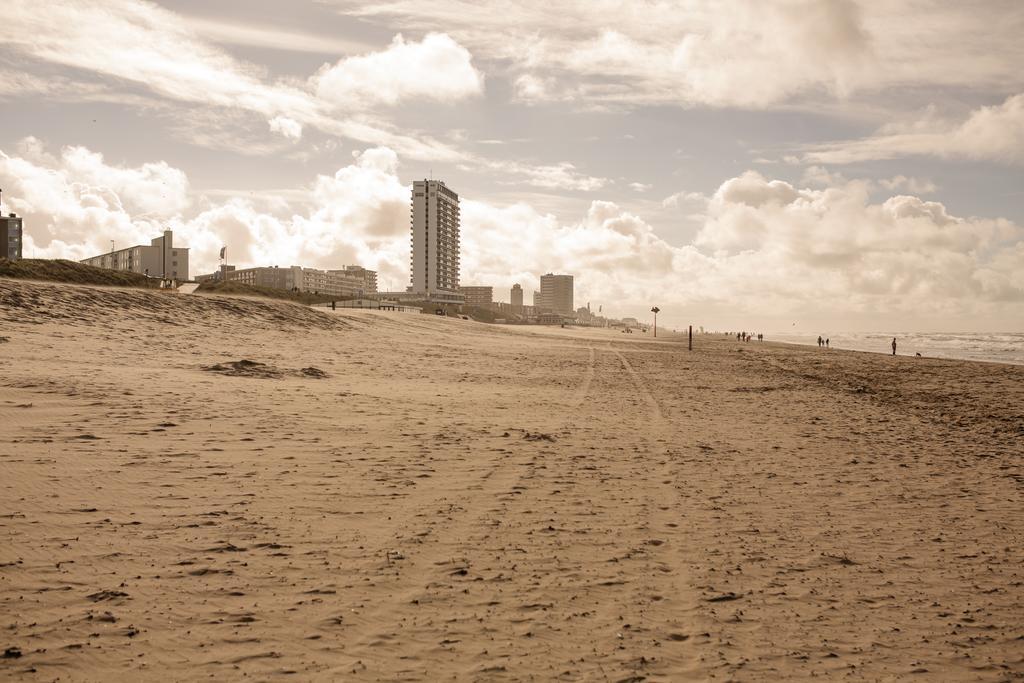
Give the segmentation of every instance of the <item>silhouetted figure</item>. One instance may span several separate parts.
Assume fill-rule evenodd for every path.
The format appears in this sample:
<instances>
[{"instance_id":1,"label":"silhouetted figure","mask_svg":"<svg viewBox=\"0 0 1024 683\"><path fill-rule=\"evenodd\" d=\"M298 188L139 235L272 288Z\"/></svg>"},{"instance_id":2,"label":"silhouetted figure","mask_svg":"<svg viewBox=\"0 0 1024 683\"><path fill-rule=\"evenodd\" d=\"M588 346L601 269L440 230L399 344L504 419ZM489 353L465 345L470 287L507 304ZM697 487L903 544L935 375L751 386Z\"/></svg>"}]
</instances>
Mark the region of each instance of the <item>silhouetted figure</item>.
<instances>
[{"instance_id":1,"label":"silhouetted figure","mask_svg":"<svg viewBox=\"0 0 1024 683\"><path fill-rule=\"evenodd\" d=\"M817 345L820 347L818 348L822 347L823 344L823 340L821 336L819 335L817 339Z\"/></svg>"},{"instance_id":2,"label":"silhouetted figure","mask_svg":"<svg viewBox=\"0 0 1024 683\"><path fill-rule=\"evenodd\" d=\"M897 341L895 337L894 337L891 344L892 350L892 355L894 356L896 355L897 347Z\"/></svg>"},{"instance_id":3,"label":"silhouetted figure","mask_svg":"<svg viewBox=\"0 0 1024 683\"><path fill-rule=\"evenodd\" d=\"M829 348L830 344L830 339L828 338L826 338L825 343L826 348Z\"/></svg>"}]
</instances>

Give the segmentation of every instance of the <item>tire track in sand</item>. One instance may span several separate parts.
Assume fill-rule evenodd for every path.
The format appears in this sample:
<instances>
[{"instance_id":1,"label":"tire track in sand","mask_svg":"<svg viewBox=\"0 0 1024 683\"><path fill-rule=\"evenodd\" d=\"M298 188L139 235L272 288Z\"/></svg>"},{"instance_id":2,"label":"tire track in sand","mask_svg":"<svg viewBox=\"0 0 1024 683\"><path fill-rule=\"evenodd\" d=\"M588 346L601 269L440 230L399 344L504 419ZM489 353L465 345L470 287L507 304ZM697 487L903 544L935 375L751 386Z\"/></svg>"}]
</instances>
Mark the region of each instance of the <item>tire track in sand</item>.
<instances>
[{"instance_id":1,"label":"tire track in sand","mask_svg":"<svg viewBox=\"0 0 1024 683\"><path fill-rule=\"evenodd\" d=\"M596 355L596 351L594 347L588 347L589 353L588 364L582 381L580 385L576 390L572 404L572 408L579 408L584 402L590 391L590 388L595 376Z\"/></svg>"},{"instance_id":2,"label":"tire track in sand","mask_svg":"<svg viewBox=\"0 0 1024 683\"><path fill-rule=\"evenodd\" d=\"M626 357L618 350L609 345L609 349L616 355L629 375L635 388L649 407L652 426L661 426L664 419L663 412L659 403L644 381Z\"/></svg>"},{"instance_id":3,"label":"tire track in sand","mask_svg":"<svg viewBox=\"0 0 1024 683\"><path fill-rule=\"evenodd\" d=\"M687 502L680 489L686 478L678 458L679 431L637 367L625 354L610 343L607 348L617 359L634 392L647 407L646 414L636 413L632 423L635 445L633 452L634 465L631 470L640 511L635 516L641 521L636 530L648 537L631 552L636 559L643 561L644 570L631 574L651 577L646 596L646 619L661 626L658 636L668 649L660 648L661 664L652 661L637 672L671 680L700 678L702 649L707 643L704 624L701 619L699 595L694 586L689 568L693 560L687 554L688 541L686 531ZM661 359L663 354L642 354L644 359Z\"/></svg>"},{"instance_id":4,"label":"tire track in sand","mask_svg":"<svg viewBox=\"0 0 1024 683\"><path fill-rule=\"evenodd\" d=\"M359 610L345 615L346 630L355 636L346 639L342 663L333 672L359 675L364 662L371 662L374 675L389 678L429 679L432 664L442 660L468 678L503 669L518 670L523 661L522 652L501 643L523 637L517 632L547 598L521 596L509 611L495 608L510 597L502 593L513 575L547 555L529 543L532 529L523 537L516 519L530 519L530 508L538 506L533 496L545 490L557 447L547 440L514 440L507 431L503 436L478 437L466 468L460 473L458 487L449 485L425 498L423 508L434 511L431 519L410 520L411 526L398 535L378 541L378 563L364 568L366 582L374 588L363 593ZM578 409L588 401L596 375L596 349L587 346L588 354L583 377L564 403L565 417L554 432L558 440L571 431ZM467 663L460 644L480 639L482 630L487 641L487 655ZM443 623L420 618L421 613L441 603L447 616ZM480 614L493 613L482 628ZM544 559L538 570L549 570Z\"/></svg>"}]
</instances>

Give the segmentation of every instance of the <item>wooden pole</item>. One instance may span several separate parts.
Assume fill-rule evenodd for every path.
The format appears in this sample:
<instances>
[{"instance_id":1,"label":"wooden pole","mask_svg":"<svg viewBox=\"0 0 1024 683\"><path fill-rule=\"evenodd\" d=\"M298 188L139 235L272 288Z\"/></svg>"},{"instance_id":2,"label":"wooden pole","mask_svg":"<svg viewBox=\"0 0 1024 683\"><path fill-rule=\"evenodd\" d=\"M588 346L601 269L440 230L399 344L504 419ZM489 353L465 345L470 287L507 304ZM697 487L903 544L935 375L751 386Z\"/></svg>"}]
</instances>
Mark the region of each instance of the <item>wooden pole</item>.
<instances>
[{"instance_id":1,"label":"wooden pole","mask_svg":"<svg viewBox=\"0 0 1024 683\"><path fill-rule=\"evenodd\" d=\"M692 351L692 336L693 338L692 329L692 325L690 325L688 329L688 350Z\"/></svg>"}]
</instances>

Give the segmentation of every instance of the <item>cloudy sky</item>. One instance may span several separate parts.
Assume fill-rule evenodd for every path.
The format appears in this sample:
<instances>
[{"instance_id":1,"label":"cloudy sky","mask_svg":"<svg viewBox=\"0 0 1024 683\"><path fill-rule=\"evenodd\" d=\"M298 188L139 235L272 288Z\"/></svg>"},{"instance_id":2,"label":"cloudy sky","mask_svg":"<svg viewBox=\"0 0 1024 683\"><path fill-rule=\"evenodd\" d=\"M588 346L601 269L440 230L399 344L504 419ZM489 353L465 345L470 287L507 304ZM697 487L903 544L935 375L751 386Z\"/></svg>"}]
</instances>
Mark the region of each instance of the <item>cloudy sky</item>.
<instances>
[{"instance_id":1,"label":"cloudy sky","mask_svg":"<svg viewBox=\"0 0 1024 683\"><path fill-rule=\"evenodd\" d=\"M192 250L192 274L214 270L222 244L235 264L334 267L356 263L379 270L382 287L404 288L408 281L408 206L411 181L434 175L461 195L463 210L463 284L492 284L500 300L515 281L530 294L545 271L574 273L577 305L603 305L606 313L638 316L658 304L666 324L785 331L1021 331L1024 323L1024 15L1019 0L967 2L927 0L634 1L328 0L283 3L263 0L63 1L9 0L4 3L0 71L4 115L0 132L0 177L5 209L26 216L26 256L79 258L147 241L166 225Z\"/></svg>"}]
</instances>

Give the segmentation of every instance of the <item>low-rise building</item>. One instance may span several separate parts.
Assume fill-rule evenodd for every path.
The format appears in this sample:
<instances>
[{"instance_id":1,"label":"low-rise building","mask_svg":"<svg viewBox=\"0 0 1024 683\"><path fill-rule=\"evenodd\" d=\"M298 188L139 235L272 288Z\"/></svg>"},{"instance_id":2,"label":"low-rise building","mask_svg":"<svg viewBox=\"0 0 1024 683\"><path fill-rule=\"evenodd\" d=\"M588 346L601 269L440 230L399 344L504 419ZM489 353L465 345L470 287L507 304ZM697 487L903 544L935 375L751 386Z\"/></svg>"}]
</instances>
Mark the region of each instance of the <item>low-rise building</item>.
<instances>
[{"instance_id":1,"label":"low-rise building","mask_svg":"<svg viewBox=\"0 0 1024 683\"><path fill-rule=\"evenodd\" d=\"M17 260L22 258L23 231L22 218L13 213L9 213L6 217L0 215L0 258L5 258L11 260Z\"/></svg>"},{"instance_id":2,"label":"low-rise building","mask_svg":"<svg viewBox=\"0 0 1024 683\"><path fill-rule=\"evenodd\" d=\"M152 277L185 281L189 279L189 248L175 246L173 242L173 232L166 229L161 236L153 239L150 245L138 245L109 252L82 260L84 264L112 270L133 272Z\"/></svg>"},{"instance_id":3,"label":"low-rise building","mask_svg":"<svg viewBox=\"0 0 1024 683\"><path fill-rule=\"evenodd\" d=\"M235 281L252 286L293 291L305 292L341 298L366 297L377 295L377 273L358 266L348 266L344 269L324 270L294 266L284 268L276 267L258 267L238 269L234 266L224 265L218 272L198 277L199 281L216 280Z\"/></svg>"},{"instance_id":4,"label":"low-rise building","mask_svg":"<svg viewBox=\"0 0 1024 683\"><path fill-rule=\"evenodd\" d=\"M537 315L536 320L538 324L545 325L560 325L566 323L566 317L559 313L549 312L544 312Z\"/></svg>"},{"instance_id":5,"label":"low-rise building","mask_svg":"<svg viewBox=\"0 0 1024 683\"><path fill-rule=\"evenodd\" d=\"M459 289L460 293L464 295L465 299L465 305L485 308L490 307L493 301L493 287L489 286L461 286Z\"/></svg>"},{"instance_id":6,"label":"low-rise building","mask_svg":"<svg viewBox=\"0 0 1024 683\"><path fill-rule=\"evenodd\" d=\"M217 272L210 273L196 276L195 281L199 283L210 282L217 282L226 279L224 274L226 273L235 271L236 267L233 265L228 265L222 264Z\"/></svg>"},{"instance_id":7,"label":"low-rise building","mask_svg":"<svg viewBox=\"0 0 1024 683\"><path fill-rule=\"evenodd\" d=\"M349 278L362 278L364 284L363 289L366 295L378 293L378 276L376 271L370 270L357 265L349 265L340 270L329 270L328 273L340 274Z\"/></svg>"},{"instance_id":8,"label":"low-rise building","mask_svg":"<svg viewBox=\"0 0 1024 683\"><path fill-rule=\"evenodd\" d=\"M546 301L539 289L533 292L533 304L532 308L534 308L537 314L545 312L554 312L550 305Z\"/></svg>"}]
</instances>

